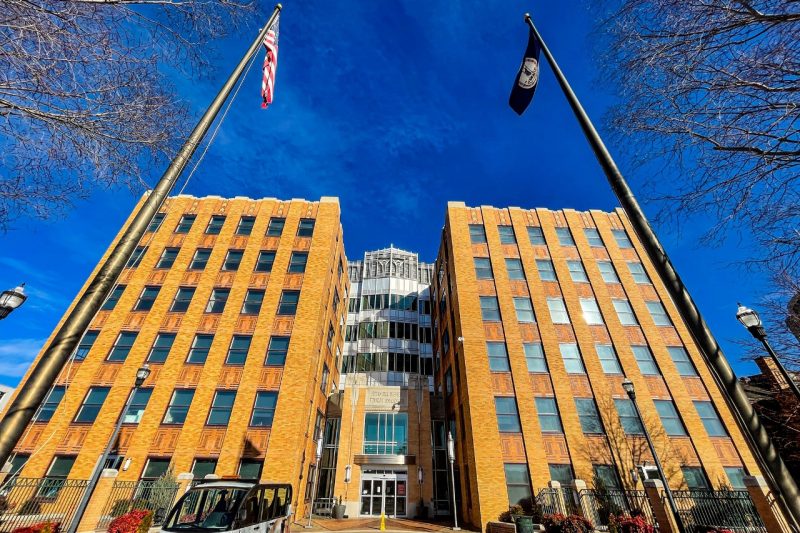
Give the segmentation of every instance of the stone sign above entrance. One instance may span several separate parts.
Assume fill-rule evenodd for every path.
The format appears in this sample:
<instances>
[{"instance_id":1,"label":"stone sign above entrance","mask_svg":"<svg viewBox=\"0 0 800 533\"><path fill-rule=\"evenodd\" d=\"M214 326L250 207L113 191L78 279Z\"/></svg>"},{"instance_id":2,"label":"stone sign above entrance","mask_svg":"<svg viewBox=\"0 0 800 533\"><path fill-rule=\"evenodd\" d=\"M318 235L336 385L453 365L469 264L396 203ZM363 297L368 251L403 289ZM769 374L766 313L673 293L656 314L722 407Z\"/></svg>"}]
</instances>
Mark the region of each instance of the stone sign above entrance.
<instances>
[{"instance_id":1,"label":"stone sign above entrance","mask_svg":"<svg viewBox=\"0 0 800 533\"><path fill-rule=\"evenodd\" d=\"M374 411L397 411L406 409L408 405L407 396L407 391L399 386L386 386L378 388L369 388L366 390L365 403L365 410Z\"/></svg>"}]
</instances>

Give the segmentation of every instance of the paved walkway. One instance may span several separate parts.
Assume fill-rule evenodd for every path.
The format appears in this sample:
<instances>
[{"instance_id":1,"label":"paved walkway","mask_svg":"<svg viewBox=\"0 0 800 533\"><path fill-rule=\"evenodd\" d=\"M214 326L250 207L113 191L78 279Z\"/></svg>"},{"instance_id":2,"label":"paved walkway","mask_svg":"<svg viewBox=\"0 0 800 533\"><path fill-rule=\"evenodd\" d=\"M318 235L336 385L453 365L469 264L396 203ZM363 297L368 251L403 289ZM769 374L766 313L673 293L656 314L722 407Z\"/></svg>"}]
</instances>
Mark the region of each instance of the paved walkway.
<instances>
[{"instance_id":1,"label":"paved walkway","mask_svg":"<svg viewBox=\"0 0 800 533\"><path fill-rule=\"evenodd\" d=\"M311 531L362 532L380 531L380 518L349 518L340 520L328 519L313 519ZM429 522L407 519L396 519L386 518L386 532L415 531L424 533L428 532L435 533L451 530L451 525L440 522ZM306 522L293 524L292 530L297 533Z\"/></svg>"}]
</instances>

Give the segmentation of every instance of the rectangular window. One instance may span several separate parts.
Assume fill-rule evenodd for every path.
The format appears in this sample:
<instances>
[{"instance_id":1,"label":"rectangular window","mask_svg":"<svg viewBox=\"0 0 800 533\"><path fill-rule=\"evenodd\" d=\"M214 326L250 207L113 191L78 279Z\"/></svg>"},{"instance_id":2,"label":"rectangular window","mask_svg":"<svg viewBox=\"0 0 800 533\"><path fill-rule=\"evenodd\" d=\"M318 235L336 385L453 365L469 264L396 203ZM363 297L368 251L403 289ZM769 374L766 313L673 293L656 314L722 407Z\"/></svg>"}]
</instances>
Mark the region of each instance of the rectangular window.
<instances>
[{"instance_id":1,"label":"rectangular window","mask_svg":"<svg viewBox=\"0 0 800 533\"><path fill-rule=\"evenodd\" d=\"M191 348L190 348L186 362L191 363L200 364L205 363L214 337L212 334L197 334L194 338Z\"/></svg>"},{"instance_id":2,"label":"rectangular window","mask_svg":"<svg viewBox=\"0 0 800 533\"><path fill-rule=\"evenodd\" d=\"M51 464L44 481L35 495L42 498L55 499L66 482L66 479L74 464L76 457L72 456L56 456Z\"/></svg>"},{"instance_id":3,"label":"rectangular window","mask_svg":"<svg viewBox=\"0 0 800 533\"><path fill-rule=\"evenodd\" d=\"M261 477L262 468L263 464L262 460L252 459L242 459L240 462L238 472L238 477L243 480L259 480Z\"/></svg>"},{"instance_id":4,"label":"rectangular window","mask_svg":"<svg viewBox=\"0 0 800 533\"><path fill-rule=\"evenodd\" d=\"M485 321L501 321L498 301L496 297L490 296L480 296L480 302L482 319Z\"/></svg>"},{"instance_id":5,"label":"rectangular window","mask_svg":"<svg viewBox=\"0 0 800 533\"><path fill-rule=\"evenodd\" d=\"M612 262L608 261L597 261L597 265L601 274L602 279L607 283L619 283L619 279L616 272Z\"/></svg>"},{"instance_id":6,"label":"rectangular window","mask_svg":"<svg viewBox=\"0 0 800 533\"><path fill-rule=\"evenodd\" d=\"M236 234L239 235L249 236L252 232L253 227L255 222L255 217L249 216L242 216L239 222L236 230Z\"/></svg>"},{"instance_id":7,"label":"rectangular window","mask_svg":"<svg viewBox=\"0 0 800 533\"><path fill-rule=\"evenodd\" d=\"M682 346L671 346L666 348L678 371L681 376L697 376L697 372L686 351Z\"/></svg>"},{"instance_id":8,"label":"rectangular window","mask_svg":"<svg viewBox=\"0 0 800 533\"><path fill-rule=\"evenodd\" d=\"M126 287L125 285L116 285L101 308L101 310L113 310L121 297Z\"/></svg>"},{"instance_id":9,"label":"rectangular window","mask_svg":"<svg viewBox=\"0 0 800 533\"><path fill-rule=\"evenodd\" d=\"M165 217L165 213L156 213L151 220L150 224L148 225L147 232L156 232L161 226Z\"/></svg>"},{"instance_id":10,"label":"rectangular window","mask_svg":"<svg viewBox=\"0 0 800 533\"><path fill-rule=\"evenodd\" d=\"M515 397L495 397L495 404L499 431L502 433L507 432L516 433L521 432L521 429Z\"/></svg>"},{"instance_id":11,"label":"rectangular window","mask_svg":"<svg viewBox=\"0 0 800 533\"><path fill-rule=\"evenodd\" d=\"M564 487L569 487L572 483L574 476L571 465L567 464L548 464L551 481L552 480L557 481Z\"/></svg>"},{"instance_id":12,"label":"rectangular window","mask_svg":"<svg viewBox=\"0 0 800 533\"><path fill-rule=\"evenodd\" d=\"M537 259L536 262L537 269L539 273L540 279L543 281L557 281L556 275L552 261L548 259Z\"/></svg>"},{"instance_id":13,"label":"rectangular window","mask_svg":"<svg viewBox=\"0 0 800 533\"><path fill-rule=\"evenodd\" d=\"M604 323L603 318L596 301L594 298L581 298L580 303L585 321L589 325L603 325Z\"/></svg>"},{"instance_id":14,"label":"rectangular window","mask_svg":"<svg viewBox=\"0 0 800 533\"><path fill-rule=\"evenodd\" d=\"M110 387L90 387L74 420L77 423L90 423L95 421L104 402L110 390Z\"/></svg>"},{"instance_id":15,"label":"rectangular window","mask_svg":"<svg viewBox=\"0 0 800 533\"><path fill-rule=\"evenodd\" d=\"M591 247L604 247L603 241L597 229L593 228L584 228L584 234L588 242Z\"/></svg>"},{"instance_id":16,"label":"rectangular window","mask_svg":"<svg viewBox=\"0 0 800 533\"><path fill-rule=\"evenodd\" d=\"M504 466L509 506L515 505L530 501L533 497L527 464L521 464L505 463Z\"/></svg>"},{"instance_id":17,"label":"rectangular window","mask_svg":"<svg viewBox=\"0 0 800 533\"><path fill-rule=\"evenodd\" d=\"M557 237L560 245L565 246L575 246L573 238L569 228L565 227L556 227L555 229Z\"/></svg>"},{"instance_id":18,"label":"rectangular window","mask_svg":"<svg viewBox=\"0 0 800 533\"><path fill-rule=\"evenodd\" d=\"M217 459L195 459L191 471L195 480L203 480L206 476L214 473L217 465Z\"/></svg>"},{"instance_id":19,"label":"rectangular window","mask_svg":"<svg viewBox=\"0 0 800 533\"><path fill-rule=\"evenodd\" d=\"M194 395L194 389L175 389L164 416L163 424L183 424L185 420Z\"/></svg>"},{"instance_id":20,"label":"rectangular window","mask_svg":"<svg viewBox=\"0 0 800 533\"><path fill-rule=\"evenodd\" d=\"M203 248L198 248L195 252L189 267L190 270L203 270L205 269L211 254L212 250Z\"/></svg>"},{"instance_id":21,"label":"rectangular window","mask_svg":"<svg viewBox=\"0 0 800 533\"><path fill-rule=\"evenodd\" d=\"M277 391L257 391L255 401L250 422L250 426L257 427L271 427L273 420L277 402Z\"/></svg>"},{"instance_id":22,"label":"rectangular window","mask_svg":"<svg viewBox=\"0 0 800 533\"><path fill-rule=\"evenodd\" d=\"M449 367L445 373L445 386L446 396L451 396L454 390L453 383L451 367L450 369Z\"/></svg>"},{"instance_id":23,"label":"rectangular window","mask_svg":"<svg viewBox=\"0 0 800 533\"><path fill-rule=\"evenodd\" d=\"M612 229L612 233L616 241L619 248L625 249L630 248L634 248L627 234L624 229Z\"/></svg>"},{"instance_id":24,"label":"rectangular window","mask_svg":"<svg viewBox=\"0 0 800 533\"><path fill-rule=\"evenodd\" d=\"M180 248L172 247L166 247L162 253L157 263L156 268L161 269L168 269L172 267L178 255Z\"/></svg>"},{"instance_id":25,"label":"rectangular window","mask_svg":"<svg viewBox=\"0 0 800 533\"><path fill-rule=\"evenodd\" d=\"M292 252L288 269L288 273L303 273L305 272L308 256L308 252Z\"/></svg>"},{"instance_id":26,"label":"rectangular window","mask_svg":"<svg viewBox=\"0 0 800 533\"><path fill-rule=\"evenodd\" d=\"M747 475L745 471L742 467L724 467L724 470L729 480L731 488L735 490L746 490L746 486L744 482L744 477Z\"/></svg>"},{"instance_id":27,"label":"rectangular window","mask_svg":"<svg viewBox=\"0 0 800 533\"><path fill-rule=\"evenodd\" d=\"M320 381L320 388L322 392L326 395L328 394L327 385L328 385L329 377L330 372L327 364L323 364L323 369Z\"/></svg>"},{"instance_id":28,"label":"rectangular window","mask_svg":"<svg viewBox=\"0 0 800 533\"><path fill-rule=\"evenodd\" d=\"M240 264L243 256L243 250L228 250L222 268L223 271L234 271L238 270Z\"/></svg>"},{"instance_id":29,"label":"rectangular window","mask_svg":"<svg viewBox=\"0 0 800 533\"><path fill-rule=\"evenodd\" d=\"M536 407L541 429L543 433L563 433L563 429L560 420L555 398L549 397L535 397L535 403Z\"/></svg>"},{"instance_id":30,"label":"rectangular window","mask_svg":"<svg viewBox=\"0 0 800 533\"><path fill-rule=\"evenodd\" d=\"M177 233L188 233L190 230L196 218L196 215L192 215L184 214L181 218L174 232Z\"/></svg>"},{"instance_id":31,"label":"rectangular window","mask_svg":"<svg viewBox=\"0 0 800 533\"><path fill-rule=\"evenodd\" d=\"M153 391L153 388L136 388L130 401L129 407L127 409L123 418L123 423L130 424L136 424L140 422Z\"/></svg>"},{"instance_id":32,"label":"rectangular window","mask_svg":"<svg viewBox=\"0 0 800 533\"><path fill-rule=\"evenodd\" d=\"M631 348L638 364L639 368L643 375L660 375L659 369L648 346L632 346Z\"/></svg>"},{"instance_id":33,"label":"rectangular window","mask_svg":"<svg viewBox=\"0 0 800 533\"><path fill-rule=\"evenodd\" d=\"M297 237L312 237L315 223L315 219L300 219L297 232Z\"/></svg>"},{"instance_id":34,"label":"rectangular window","mask_svg":"<svg viewBox=\"0 0 800 533\"><path fill-rule=\"evenodd\" d=\"M506 258L505 261L508 274L510 280L525 280L525 277L521 261L515 258Z\"/></svg>"},{"instance_id":35,"label":"rectangular window","mask_svg":"<svg viewBox=\"0 0 800 533\"><path fill-rule=\"evenodd\" d=\"M255 272L271 272L274 263L276 252L274 251L260 251L255 268Z\"/></svg>"},{"instance_id":36,"label":"rectangular window","mask_svg":"<svg viewBox=\"0 0 800 533\"><path fill-rule=\"evenodd\" d=\"M694 405L709 436L715 437L720 436L727 436L727 432L718 415L711 401L693 401Z\"/></svg>"},{"instance_id":37,"label":"rectangular window","mask_svg":"<svg viewBox=\"0 0 800 533\"><path fill-rule=\"evenodd\" d=\"M222 313L225 307L230 291L230 289L214 288L212 291L206 307L205 312L210 313Z\"/></svg>"},{"instance_id":38,"label":"rectangular window","mask_svg":"<svg viewBox=\"0 0 800 533\"><path fill-rule=\"evenodd\" d=\"M580 260L568 260L567 263L570 274L572 281L577 282L589 282L588 278L582 263Z\"/></svg>"},{"instance_id":39,"label":"rectangular window","mask_svg":"<svg viewBox=\"0 0 800 533\"><path fill-rule=\"evenodd\" d=\"M218 390L215 394L209 413L207 421L207 425L214 426L224 426L228 424L231 414L236 395L236 391L230 390Z\"/></svg>"},{"instance_id":40,"label":"rectangular window","mask_svg":"<svg viewBox=\"0 0 800 533\"><path fill-rule=\"evenodd\" d=\"M534 343L523 343L523 347L526 359L528 372L546 373L548 370L541 343L536 342Z\"/></svg>"},{"instance_id":41,"label":"rectangular window","mask_svg":"<svg viewBox=\"0 0 800 533\"><path fill-rule=\"evenodd\" d=\"M296 313L299 299L300 291L294 290L283 290L281 296L277 313L279 315L295 315Z\"/></svg>"},{"instance_id":42,"label":"rectangular window","mask_svg":"<svg viewBox=\"0 0 800 533\"><path fill-rule=\"evenodd\" d=\"M99 334L99 330L88 330L84 335L78 345L74 354L74 359L77 361L81 361L85 359L97 338Z\"/></svg>"},{"instance_id":43,"label":"rectangular window","mask_svg":"<svg viewBox=\"0 0 800 533\"><path fill-rule=\"evenodd\" d=\"M621 324L627 326L637 326L638 322L628 300L624 299L612 299L613 305L616 311Z\"/></svg>"},{"instance_id":44,"label":"rectangular window","mask_svg":"<svg viewBox=\"0 0 800 533\"><path fill-rule=\"evenodd\" d=\"M135 311L148 311L151 309L160 290L160 286L145 286L133 309Z\"/></svg>"},{"instance_id":45,"label":"rectangular window","mask_svg":"<svg viewBox=\"0 0 800 533\"><path fill-rule=\"evenodd\" d=\"M284 366L289 347L290 337L282 337L274 336L270 338L267 352L266 365L273 366Z\"/></svg>"},{"instance_id":46,"label":"rectangular window","mask_svg":"<svg viewBox=\"0 0 800 533\"><path fill-rule=\"evenodd\" d=\"M231 365L242 365L245 363L251 343L252 337L248 335L234 335L230 344L226 360L226 364Z\"/></svg>"},{"instance_id":47,"label":"rectangular window","mask_svg":"<svg viewBox=\"0 0 800 533\"><path fill-rule=\"evenodd\" d=\"M405 455L408 450L408 413L366 413L364 429L364 454L375 455Z\"/></svg>"},{"instance_id":48,"label":"rectangular window","mask_svg":"<svg viewBox=\"0 0 800 533\"><path fill-rule=\"evenodd\" d=\"M176 333L158 333L151 349L146 360L149 362L156 363L161 363L165 362L176 338Z\"/></svg>"},{"instance_id":49,"label":"rectangular window","mask_svg":"<svg viewBox=\"0 0 800 533\"><path fill-rule=\"evenodd\" d=\"M498 230L501 244L516 244L516 240L514 231L512 226L502 225L498 226Z\"/></svg>"},{"instance_id":50,"label":"rectangular window","mask_svg":"<svg viewBox=\"0 0 800 533\"><path fill-rule=\"evenodd\" d=\"M221 231L225 221L226 217L219 215L215 215L211 217L208 225L205 232L207 234L214 235L218 235Z\"/></svg>"},{"instance_id":51,"label":"rectangular window","mask_svg":"<svg viewBox=\"0 0 800 533\"><path fill-rule=\"evenodd\" d=\"M648 309L656 326L672 326L672 323L663 305L658 301L649 301L645 302Z\"/></svg>"},{"instance_id":52,"label":"rectangular window","mask_svg":"<svg viewBox=\"0 0 800 533\"><path fill-rule=\"evenodd\" d=\"M486 239L485 230L483 225L473 225L469 225L470 240L472 244L482 244L486 243Z\"/></svg>"},{"instance_id":53,"label":"rectangular window","mask_svg":"<svg viewBox=\"0 0 800 533\"><path fill-rule=\"evenodd\" d=\"M34 420L37 422L46 422L50 421L65 394L66 388L63 386L58 385L52 387L41 406Z\"/></svg>"},{"instance_id":54,"label":"rectangular window","mask_svg":"<svg viewBox=\"0 0 800 533\"><path fill-rule=\"evenodd\" d=\"M120 362L125 361L137 337L138 332L128 332L122 331L118 336L107 357L107 361L116 362Z\"/></svg>"},{"instance_id":55,"label":"rectangular window","mask_svg":"<svg viewBox=\"0 0 800 533\"><path fill-rule=\"evenodd\" d=\"M281 236L285 225L285 218L271 218L268 225L266 236L273 237L277 237Z\"/></svg>"},{"instance_id":56,"label":"rectangular window","mask_svg":"<svg viewBox=\"0 0 800 533\"><path fill-rule=\"evenodd\" d=\"M691 491L695 490L697 491L701 490L705 491L710 489L710 485L702 467L698 467L682 466L681 469L688 488Z\"/></svg>"},{"instance_id":57,"label":"rectangular window","mask_svg":"<svg viewBox=\"0 0 800 533\"><path fill-rule=\"evenodd\" d=\"M622 374L621 367L616 353L612 345L600 344L596 344L595 346L597 354L604 372L607 374Z\"/></svg>"},{"instance_id":58,"label":"rectangular window","mask_svg":"<svg viewBox=\"0 0 800 533\"><path fill-rule=\"evenodd\" d=\"M562 356L567 373L572 374L585 374L585 369L581 357L578 345L573 343L563 343L558 345Z\"/></svg>"},{"instance_id":59,"label":"rectangular window","mask_svg":"<svg viewBox=\"0 0 800 533\"><path fill-rule=\"evenodd\" d=\"M486 342L489 361L489 366L491 371L505 372L510 371L508 356L506 346L504 342Z\"/></svg>"},{"instance_id":60,"label":"rectangular window","mask_svg":"<svg viewBox=\"0 0 800 533\"><path fill-rule=\"evenodd\" d=\"M672 436L685 436L686 432L685 428L679 416L673 401L669 400L654 400L655 406L667 435Z\"/></svg>"},{"instance_id":61,"label":"rectangular window","mask_svg":"<svg viewBox=\"0 0 800 533\"><path fill-rule=\"evenodd\" d=\"M264 297L265 291L261 290L249 289L246 294L241 313L246 314L257 315L260 311Z\"/></svg>"},{"instance_id":62,"label":"rectangular window","mask_svg":"<svg viewBox=\"0 0 800 533\"><path fill-rule=\"evenodd\" d=\"M606 488L614 490L621 490L622 488L618 475L614 467L610 465L593 465L594 476L595 480L595 487L597 487L598 481L603 484Z\"/></svg>"},{"instance_id":63,"label":"rectangular window","mask_svg":"<svg viewBox=\"0 0 800 533\"><path fill-rule=\"evenodd\" d=\"M513 299L518 322L535 322L535 317L531 301L529 297L514 297Z\"/></svg>"},{"instance_id":64,"label":"rectangular window","mask_svg":"<svg viewBox=\"0 0 800 533\"><path fill-rule=\"evenodd\" d=\"M590 398L576 398L575 403L583 433L588 434L603 434L603 426L594 400Z\"/></svg>"},{"instance_id":65,"label":"rectangular window","mask_svg":"<svg viewBox=\"0 0 800 533\"><path fill-rule=\"evenodd\" d=\"M638 284L651 284L650 280L641 262L628 262L627 264L634 281Z\"/></svg>"},{"instance_id":66,"label":"rectangular window","mask_svg":"<svg viewBox=\"0 0 800 533\"><path fill-rule=\"evenodd\" d=\"M179 287L171 306L170 311L173 312L186 312L190 304L195 292L195 287Z\"/></svg>"},{"instance_id":67,"label":"rectangular window","mask_svg":"<svg viewBox=\"0 0 800 533\"><path fill-rule=\"evenodd\" d=\"M146 480L155 480L160 478L169 471L170 459L152 458L148 458L144 471L142 475L141 479Z\"/></svg>"},{"instance_id":68,"label":"rectangular window","mask_svg":"<svg viewBox=\"0 0 800 533\"><path fill-rule=\"evenodd\" d=\"M477 279L493 279L493 273L490 260L489 258L474 258L474 263L476 275Z\"/></svg>"},{"instance_id":69,"label":"rectangular window","mask_svg":"<svg viewBox=\"0 0 800 533\"><path fill-rule=\"evenodd\" d=\"M551 321L555 324L569 324L570 322L569 317L563 298L557 297L552 298L548 298L547 301L548 306L551 317Z\"/></svg>"},{"instance_id":70,"label":"rectangular window","mask_svg":"<svg viewBox=\"0 0 800 533\"><path fill-rule=\"evenodd\" d=\"M535 226L528 226L527 229L529 238L531 245L547 245L541 227Z\"/></svg>"},{"instance_id":71,"label":"rectangular window","mask_svg":"<svg viewBox=\"0 0 800 533\"><path fill-rule=\"evenodd\" d=\"M126 268L134 268L138 267L147 249L147 246L137 246L132 254L128 260L126 264Z\"/></svg>"},{"instance_id":72,"label":"rectangular window","mask_svg":"<svg viewBox=\"0 0 800 533\"><path fill-rule=\"evenodd\" d=\"M640 435L644 434L644 430L641 421L638 416L634 405L630 399L614 399L615 406L623 429L626 435Z\"/></svg>"}]
</instances>

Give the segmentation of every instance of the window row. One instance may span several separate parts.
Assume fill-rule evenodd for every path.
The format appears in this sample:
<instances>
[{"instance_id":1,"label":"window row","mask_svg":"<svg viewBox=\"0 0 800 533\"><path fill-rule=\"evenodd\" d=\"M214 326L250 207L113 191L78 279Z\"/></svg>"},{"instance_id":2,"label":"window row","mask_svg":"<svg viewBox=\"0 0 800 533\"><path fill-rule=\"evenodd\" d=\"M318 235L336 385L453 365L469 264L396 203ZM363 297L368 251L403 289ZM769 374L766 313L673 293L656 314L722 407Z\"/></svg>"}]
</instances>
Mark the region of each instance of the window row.
<instances>
[{"instance_id":1,"label":"window row","mask_svg":"<svg viewBox=\"0 0 800 533\"><path fill-rule=\"evenodd\" d=\"M364 352L354 355L345 355L342 360L342 373L367 372L392 372L415 373L426 375L433 375L433 359L429 357L421 357L416 354L389 352Z\"/></svg>"},{"instance_id":2,"label":"window row","mask_svg":"<svg viewBox=\"0 0 800 533\"><path fill-rule=\"evenodd\" d=\"M558 278L552 260L548 259L536 259L535 264L540 280L557 282ZM582 260L567 260L568 271L573 282L590 283ZM477 279L494 279L494 274L490 259L485 257L474 257L474 266ZM504 258L506 269L509 280L522 280L526 279L520 258ZM599 260L595 262L605 283L621 283L612 262ZM634 282L638 284L652 284L641 262L637 261L626 262Z\"/></svg>"},{"instance_id":3,"label":"window row","mask_svg":"<svg viewBox=\"0 0 800 533\"><path fill-rule=\"evenodd\" d=\"M432 339L432 331L431 327L423 326L419 326L415 323L388 321L365 322L354 325L347 325L345 332L345 341L351 342L359 340L388 338L397 339L413 340L425 343L431 343Z\"/></svg>"},{"instance_id":4,"label":"window row","mask_svg":"<svg viewBox=\"0 0 800 533\"><path fill-rule=\"evenodd\" d=\"M259 254L254 268L254 272L272 272L277 251L271 250L261 250ZM222 271L238 271L244 255L244 249L228 249L221 268ZM212 248L197 248L188 267L189 270L201 271L205 269L211 256ZM287 269L287 273L305 273L308 257L308 252L293 251L290 257L290 261ZM156 269L168 269L173 267L180 251L180 247L165 247L156 264ZM126 265L127 268L135 268L139 266L148 249L148 246L137 246Z\"/></svg>"},{"instance_id":5,"label":"window row","mask_svg":"<svg viewBox=\"0 0 800 533\"><path fill-rule=\"evenodd\" d=\"M513 226L500 224L497 228L501 244L508 245L514 245L518 242ZM576 246L572 232L569 227L556 227L555 231L559 246ZM485 244L487 240L484 226L480 224L469 224L470 240L472 244ZM547 245L541 226L526 226L530 245ZM596 228L583 228L584 235L591 247L605 247L603 240ZM612 229L611 232L619 248L625 249L634 247L624 229Z\"/></svg>"},{"instance_id":6,"label":"window row","mask_svg":"<svg viewBox=\"0 0 800 533\"><path fill-rule=\"evenodd\" d=\"M212 215L205 230L206 234L216 235L221 233L227 218L225 215ZM256 217L250 216L241 216L238 221L235 234L240 235L250 235L254 226ZM279 217L271 217L266 232L266 236L278 237L282 235L286 219ZM189 233L197 218L196 214L183 214L180 219L173 233ZM301 237L312 237L316 219L301 218L299 222L296 236ZM150 222L147 232L155 232L159 230L166 216L165 213L157 213Z\"/></svg>"}]
</instances>

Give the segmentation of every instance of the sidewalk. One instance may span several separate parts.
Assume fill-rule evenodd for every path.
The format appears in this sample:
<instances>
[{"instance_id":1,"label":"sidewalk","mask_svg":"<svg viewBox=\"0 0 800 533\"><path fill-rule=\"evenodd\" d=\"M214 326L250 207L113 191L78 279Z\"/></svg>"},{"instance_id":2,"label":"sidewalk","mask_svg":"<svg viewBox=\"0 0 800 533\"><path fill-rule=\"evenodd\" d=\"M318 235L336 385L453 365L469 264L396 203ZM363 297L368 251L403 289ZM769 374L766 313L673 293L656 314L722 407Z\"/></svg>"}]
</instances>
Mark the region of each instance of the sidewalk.
<instances>
[{"instance_id":1,"label":"sidewalk","mask_svg":"<svg viewBox=\"0 0 800 533\"><path fill-rule=\"evenodd\" d=\"M320 532L332 531L341 532L372 532L380 530L380 518L353 518L337 520L322 518L312 520L312 528L307 530L311 532L315 531ZM386 532L405 532L409 531L426 532L442 532L451 530L450 525L440 522L430 522L407 519L398 519L387 518L385 522ZM296 522L291 526L295 533L304 528L306 522L300 523Z\"/></svg>"}]
</instances>

